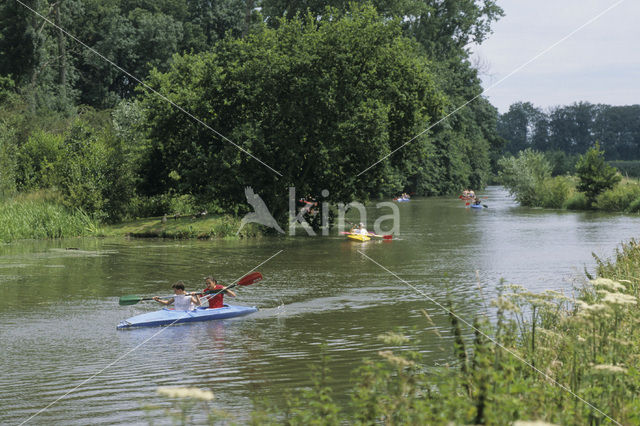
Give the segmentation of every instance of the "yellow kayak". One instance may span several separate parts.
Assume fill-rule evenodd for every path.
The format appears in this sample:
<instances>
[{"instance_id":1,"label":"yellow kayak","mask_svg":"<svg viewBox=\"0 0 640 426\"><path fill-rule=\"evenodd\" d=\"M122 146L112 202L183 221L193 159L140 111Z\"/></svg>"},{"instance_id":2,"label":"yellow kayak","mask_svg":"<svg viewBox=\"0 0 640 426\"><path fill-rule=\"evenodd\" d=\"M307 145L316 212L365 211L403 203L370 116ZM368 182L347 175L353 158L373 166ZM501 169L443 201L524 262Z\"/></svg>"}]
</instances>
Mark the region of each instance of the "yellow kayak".
<instances>
[{"instance_id":1,"label":"yellow kayak","mask_svg":"<svg viewBox=\"0 0 640 426\"><path fill-rule=\"evenodd\" d=\"M363 242L368 241L371 239L369 236L360 234L348 234L347 237L348 238L352 240L357 241Z\"/></svg>"}]
</instances>

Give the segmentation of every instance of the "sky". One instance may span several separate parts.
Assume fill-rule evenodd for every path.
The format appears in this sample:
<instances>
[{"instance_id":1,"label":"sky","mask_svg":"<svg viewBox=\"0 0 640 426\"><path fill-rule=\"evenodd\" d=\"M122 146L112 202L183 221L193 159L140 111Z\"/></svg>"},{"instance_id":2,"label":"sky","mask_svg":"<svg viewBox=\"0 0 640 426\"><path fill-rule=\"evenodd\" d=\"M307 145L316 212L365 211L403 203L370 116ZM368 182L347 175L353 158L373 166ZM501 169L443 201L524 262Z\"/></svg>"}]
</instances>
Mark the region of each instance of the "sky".
<instances>
[{"instance_id":1,"label":"sky","mask_svg":"<svg viewBox=\"0 0 640 426\"><path fill-rule=\"evenodd\" d=\"M479 66L486 98L502 113L507 112L510 105L519 101L530 102L546 111L551 107L571 104L581 101L614 105L640 104L640 0L625 0L556 46L550 47L621 0L497 0L498 4L504 9L505 16L492 26L494 32L479 46L472 46L473 59ZM512 75L507 76L548 48L552 48Z\"/></svg>"}]
</instances>

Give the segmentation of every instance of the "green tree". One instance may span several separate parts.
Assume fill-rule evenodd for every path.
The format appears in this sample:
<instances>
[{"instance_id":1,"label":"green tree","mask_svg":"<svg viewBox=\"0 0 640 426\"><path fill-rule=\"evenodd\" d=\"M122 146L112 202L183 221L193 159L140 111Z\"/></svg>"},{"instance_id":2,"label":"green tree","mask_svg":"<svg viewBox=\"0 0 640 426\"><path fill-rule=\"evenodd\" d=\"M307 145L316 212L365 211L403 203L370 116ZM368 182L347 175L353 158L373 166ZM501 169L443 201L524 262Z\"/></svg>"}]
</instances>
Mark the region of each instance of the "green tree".
<instances>
[{"instance_id":1,"label":"green tree","mask_svg":"<svg viewBox=\"0 0 640 426\"><path fill-rule=\"evenodd\" d=\"M541 131L540 126L544 116L542 111L529 102L518 102L511 105L507 113L501 115L497 127L499 135L509 142L505 148L507 152L515 154L527 148L531 148L538 135Z\"/></svg>"},{"instance_id":2,"label":"green tree","mask_svg":"<svg viewBox=\"0 0 640 426\"><path fill-rule=\"evenodd\" d=\"M282 22L277 29L266 29L241 39L226 39L218 43L214 52L175 58L171 71L165 74L153 73L150 82L163 93L222 133L283 174L280 179L271 171L156 97L145 96L142 107L148 114L152 147L147 163L143 191L149 195L173 190L178 193L192 193L208 199L219 200L231 212L245 202L243 187L252 185L278 216L287 211L287 187L294 185L300 194L320 194L323 189L329 190L328 202L341 202L367 198L402 188L425 154L428 146L426 137L419 138L379 165L365 176L357 177L358 173L411 138L442 113L444 98L435 85L427 60L420 55L416 44L403 36L400 21L382 21L372 7L358 7L347 14L334 12L319 19L310 16ZM180 180L170 178L173 172L179 174Z\"/></svg>"},{"instance_id":3,"label":"green tree","mask_svg":"<svg viewBox=\"0 0 640 426\"><path fill-rule=\"evenodd\" d=\"M585 154L580 156L576 165L576 174L579 179L577 187L578 191L585 193L589 206L593 206L593 204L596 200L597 196L606 190L613 188L621 180L621 176L617 174L617 170L605 162L604 155L604 151L600 150L600 146L597 142L594 147L590 148Z\"/></svg>"},{"instance_id":4,"label":"green tree","mask_svg":"<svg viewBox=\"0 0 640 426\"><path fill-rule=\"evenodd\" d=\"M502 158L498 162L501 169L499 173L499 178L502 184L508 189L511 194L515 196L516 200L524 206L538 206L540 202L538 195L538 190L543 183L551 176L551 167L548 162L543 153L527 148L516 157L511 156Z\"/></svg>"}]
</instances>

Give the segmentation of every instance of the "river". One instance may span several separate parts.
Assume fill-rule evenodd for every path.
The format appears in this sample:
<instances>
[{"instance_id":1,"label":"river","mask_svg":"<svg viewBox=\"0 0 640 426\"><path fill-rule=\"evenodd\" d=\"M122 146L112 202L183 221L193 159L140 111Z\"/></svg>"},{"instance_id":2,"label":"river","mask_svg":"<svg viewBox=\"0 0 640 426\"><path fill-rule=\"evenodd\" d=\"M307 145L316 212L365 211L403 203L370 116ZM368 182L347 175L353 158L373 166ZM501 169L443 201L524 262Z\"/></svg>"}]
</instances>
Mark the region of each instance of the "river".
<instances>
[{"instance_id":1,"label":"river","mask_svg":"<svg viewBox=\"0 0 640 426\"><path fill-rule=\"evenodd\" d=\"M387 347L376 337L387 331L398 331L410 337L430 365L451 359L450 332L446 313L439 305L451 300L457 313L469 321L485 310L501 279L537 291L552 289L570 294L574 286L584 282L584 269L592 273L596 264L591 253L610 259L620 243L639 236L640 217L590 212L554 211L519 207L501 187L490 187L482 193L487 209L467 209L461 201L452 197L418 198L400 205L400 232L392 241L351 242L336 234L328 237L276 237L245 241L196 241L101 239L72 239L52 241L28 241L0 245L0 286L4 300L0 308L0 371L0 424L19 424L28 419L30 424L169 424L162 410L144 410L150 404L166 407L168 402L156 394L157 387L180 385L213 390L213 406L228 413L238 422L247 421L257 399L281 403L283 394L310 385L309 365L318 362L322 344L331 358L331 379L337 400L346 403L355 370L365 358L378 359L377 352ZM274 255L278 254L259 268L265 280L240 289L233 303L260 307L260 312L242 318L161 328L116 331L116 324L127 317L159 308L153 301L130 306L118 306L120 295L171 295L170 284L182 279L190 290L201 289L204 277L211 274L226 282L232 282ZM420 312L426 308L443 336L437 338ZM390 212L373 206L368 210L371 224L375 215Z\"/></svg>"}]
</instances>

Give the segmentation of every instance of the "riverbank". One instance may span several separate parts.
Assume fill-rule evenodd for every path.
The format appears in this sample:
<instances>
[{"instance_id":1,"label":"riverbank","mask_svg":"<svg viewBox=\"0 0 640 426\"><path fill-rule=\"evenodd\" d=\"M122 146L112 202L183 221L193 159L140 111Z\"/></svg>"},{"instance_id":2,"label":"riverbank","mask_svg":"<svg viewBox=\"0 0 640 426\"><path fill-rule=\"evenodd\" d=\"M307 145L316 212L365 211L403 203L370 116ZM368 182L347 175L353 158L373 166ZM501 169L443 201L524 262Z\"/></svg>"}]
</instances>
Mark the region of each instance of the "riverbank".
<instances>
[{"instance_id":1,"label":"riverbank","mask_svg":"<svg viewBox=\"0 0 640 426\"><path fill-rule=\"evenodd\" d=\"M54 197L40 194L33 194L26 196L20 196L3 202L0 206L0 242L9 242L25 239L48 239L82 237L120 237L186 239L219 239L254 238L264 235L255 224L248 224L236 235L241 225L241 219L228 215L219 215L170 217L165 220L161 217L140 218L112 225L105 225L94 219L80 209L71 210Z\"/></svg>"},{"instance_id":2,"label":"riverbank","mask_svg":"<svg viewBox=\"0 0 640 426\"><path fill-rule=\"evenodd\" d=\"M263 235L255 224L248 224L236 235L241 225L241 219L227 215L210 215L203 217L186 216L182 217L158 217L142 218L123 222L119 224L103 226L99 232L99 236L122 236L138 238L198 239L216 239L255 238Z\"/></svg>"},{"instance_id":3,"label":"riverbank","mask_svg":"<svg viewBox=\"0 0 640 426\"><path fill-rule=\"evenodd\" d=\"M455 305L450 312L451 337L444 338L425 310L424 327L432 331L451 352L450 362L442 367L423 364L421 350L402 334L388 332L377 337L389 348L378 352L378 359L365 361L355 373L357 381L351 392L353 399L348 407L339 405L333 398L329 379L331 360L324 355L312 370L313 387L287 399L286 408L263 407L253 414L258 424L275 423L275 419L287 419L290 424L303 424L310 419L324 418L329 425L356 420L365 424L505 424L520 421L539 421L557 424L603 424L613 421L622 424L638 424L640 420L640 402L636 397L640 385L640 311L638 305L640 278L640 245L633 240L619 250L614 261L598 260L597 277L584 282L573 297L551 290L541 293L532 293L517 285L504 285L493 305L497 316L491 322L485 315L466 320L457 315Z\"/></svg>"},{"instance_id":4,"label":"riverbank","mask_svg":"<svg viewBox=\"0 0 640 426\"><path fill-rule=\"evenodd\" d=\"M22 197L3 201L0 205L0 242L10 242L22 239L50 239L98 235L100 224L85 213L78 209L74 211L68 209L59 203L49 199L29 197Z\"/></svg>"}]
</instances>

